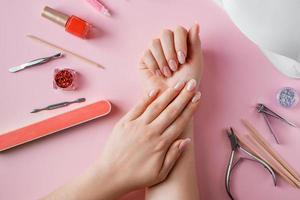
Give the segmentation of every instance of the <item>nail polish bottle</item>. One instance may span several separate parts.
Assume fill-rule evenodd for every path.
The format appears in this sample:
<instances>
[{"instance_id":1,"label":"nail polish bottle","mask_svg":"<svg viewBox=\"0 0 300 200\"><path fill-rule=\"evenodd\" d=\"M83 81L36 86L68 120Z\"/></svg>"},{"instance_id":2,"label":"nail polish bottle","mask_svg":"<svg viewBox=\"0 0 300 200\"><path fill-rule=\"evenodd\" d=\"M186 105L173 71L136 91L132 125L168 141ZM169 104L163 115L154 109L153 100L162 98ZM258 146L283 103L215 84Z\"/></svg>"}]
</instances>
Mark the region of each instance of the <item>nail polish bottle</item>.
<instances>
[{"instance_id":1,"label":"nail polish bottle","mask_svg":"<svg viewBox=\"0 0 300 200\"><path fill-rule=\"evenodd\" d=\"M54 22L59 25L64 26L66 31L72 34L81 38L87 38L89 32L92 26L87 22L73 15L71 16L69 16L61 12L46 6L43 11L42 14L42 16Z\"/></svg>"}]
</instances>

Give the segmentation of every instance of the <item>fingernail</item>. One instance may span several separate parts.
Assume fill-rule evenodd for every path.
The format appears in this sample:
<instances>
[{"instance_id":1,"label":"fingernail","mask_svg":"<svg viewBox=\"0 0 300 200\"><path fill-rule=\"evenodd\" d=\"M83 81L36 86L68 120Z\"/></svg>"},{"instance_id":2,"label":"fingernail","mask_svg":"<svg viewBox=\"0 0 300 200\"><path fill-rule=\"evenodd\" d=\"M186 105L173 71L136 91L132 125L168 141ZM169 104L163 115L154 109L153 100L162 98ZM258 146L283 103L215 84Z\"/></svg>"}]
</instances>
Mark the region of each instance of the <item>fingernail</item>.
<instances>
[{"instance_id":1,"label":"fingernail","mask_svg":"<svg viewBox=\"0 0 300 200\"><path fill-rule=\"evenodd\" d=\"M181 81L179 81L179 83L178 81L174 87L175 90L181 90L183 87L185 82Z\"/></svg>"},{"instance_id":2,"label":"fingernail","mask_svg":"<svg viewBox=\"0 0 300 200\"><path fill-rule=\"evenodd\" d=\"M179 147L178 147L180 151L181 151L185 150L187 146L191 143L191 139L189 138L186 139L180 143Z\"/></svg>"},{"instance_id":3,"label":"fingernail","mask_svg":"<svg viewBox=\"0 0 300 200\"><path fill-rule=\"evenodd\" d=\"M154 89L150 91L148 95L150 96L148 97L152 97L156 95L158 91L159 90Z\"/></svg>"},{"instance_id":4,"label":"fingernail","mask_svg":"<svg viewBox=\"0 0 300 200\"><path fill-rule=\"evenodd\" d=\"M158 68L155 72L156 75L158 76L162 76L162 74L160 70Z\"/></svg>"},{"instance_id":5,"label":"fingernail","mask_svg":"<svg viewBox=\"0 0 300 200\"><path fill-rule=\"evenodd\" d=\"M187 84L187 90L190 91L194 90L197 84L196 80L195 79L191 79Z\"/></svg>"},{"instance_id":6,"label":"fingernail","mask_svg":"<svg viewBox=\"0 0 300 200\"><path fill-rule=\"evenodd\" d=\"M192 99L192 103L195 103L199 101L201 97L201 92L200 91L196 92L196 93Z\"/></svg>"},{"instance_id":7,"label":"fingernail","mask_svg":"<svg viewBox=\"0 0 300 200\"><path fill-rule=\"evenodd\" d=\"M196 31L199 36L200 34L200 28L198 22L196 26Z\"/></svg>"},{"instance_id":8,"label":"fingernail","mask_svg":"<svg viewBox=\"0 0 300 200\"><path fill-rule=\"evenodd\" d=\"M177 57L180 64L184 64L186 59L186 58L185 54L181 51L178 51L177 53Z\"/></svg>"},{"instance_id":9,"label":"fingernail","mask_svg":"<svg viewBox=\"0 0 300 200\"><path fill-rule=\"evenodd\" d=\"M194 23L194 25L196 26L196 30L198 34L199 32L199 22L196 20Z\"/></svg>"},{"instance_id":10,"label":"fingernail","mask_svg":"<svg viewBox=\"0 0 300 200\"><path fill-rule=\"evenodd\" d=\"M165 66L163 68L163 72L166 77L170 77L172 75L170 70L169 67Z\"/></svg>"},{"instance_id":11,"label":"fingernail","mask_svg":"<svg viewBox=\"0 0 300 200\"><path fill-rule=\"evenodd\" d=\"M170 59L168 62L169 66L171 69L171 70L175 72L177 69L177 63L174 59Z\"/></svg>"}]
</instances>

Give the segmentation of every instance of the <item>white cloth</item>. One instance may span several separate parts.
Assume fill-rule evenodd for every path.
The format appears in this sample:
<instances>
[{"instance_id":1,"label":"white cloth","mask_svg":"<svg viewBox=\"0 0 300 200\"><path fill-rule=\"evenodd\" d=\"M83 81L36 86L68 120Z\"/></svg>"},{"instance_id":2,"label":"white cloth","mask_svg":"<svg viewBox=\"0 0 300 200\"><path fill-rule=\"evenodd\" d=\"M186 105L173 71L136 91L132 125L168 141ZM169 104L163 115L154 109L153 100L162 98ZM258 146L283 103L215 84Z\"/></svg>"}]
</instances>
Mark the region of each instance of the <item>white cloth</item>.
<instances>
[{"instance_id":1,"label":"white cloth","mask_svg":"<svg viewBox=\"0 0 300 200\"><path fill-rule=\"evenodd\" d=\"M238 28L251 40L258 45L264 54L273 64L279 71L288 76L294 78L300 78L300 0L215 0L227 13Z\"/></svg>"}]
</instances>

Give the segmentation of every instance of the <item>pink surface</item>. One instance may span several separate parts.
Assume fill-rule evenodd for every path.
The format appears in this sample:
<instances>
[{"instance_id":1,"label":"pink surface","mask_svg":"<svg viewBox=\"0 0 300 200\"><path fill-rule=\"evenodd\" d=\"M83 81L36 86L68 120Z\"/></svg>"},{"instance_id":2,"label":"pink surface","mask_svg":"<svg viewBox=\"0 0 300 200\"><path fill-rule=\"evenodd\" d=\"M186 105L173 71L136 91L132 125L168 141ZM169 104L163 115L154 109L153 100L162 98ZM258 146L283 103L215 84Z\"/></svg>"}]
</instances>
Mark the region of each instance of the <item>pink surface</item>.
<instances>
[{"instance_id":1,"label":"pink surface","mask_svg":"<svg viewBox=\"0 0 300 200\"><path fill-rule=\"evenodd\" d=\"M91 101L98 99L109 99L114 105L112 114L107 117L76 127L0 154L0 199L37 199L81 173L99 154L114 124L139 98L141 91L137 68L136 67L139 56L151 38L158 35L163 26L171 28L179 24L189 26L196 20L201 24L201 36L204 50L206 67L201 87L203 95L202 102L196 117L197 149L199 180L202 199L209 200L220 200L227 199L224 186L225 167L230 151L230 144L222 129L231 125L244 132L238 120L242 117L252 121L268 140L293 167L300 172L300 158L297 153L300 149L300 138L299 129L291 128L280 123L273 123L283 144L279 146L274 143L261 116L257 115L253 107L258 102L264 102L299 124L299 106L291 110L281 109L274 101L276 90L284 86L292 86L300 91L299 81L289 79L278 73L263 56L258 49L239 32L222 10L209 0L113 0L105 2L115 16L109 19L94 11L84 0L80 1L69 0L59 1L50 0L36 1L2 0L0 16L2 20L0 40L1 59L0 63L1 97L0 132L67 110L69 108L33 115L28 113L34 108L56 102L84 97ZM300 191L291 187L280 179L279 186L275 188L268 173L259 166L251 162L244 162L233 175L233 190L235 195L244 200L261 199L270 199L279 200L284 199L295 200L300 198ZM8 73L7 68L31 59L57 52L26 39L25 34L36 35L98 61L105 66L106 71L68 57L15 74ZM44 5L52 6L68 13L80 16L101 29L95 38L85 41L65 33L62 28L40 17L40 13ZM76 92L55 91L50 87L54 67L72 67L82 74L82 87ZM143 199L143 192L134 192L125 198L132 200Z\"/></svg>"}]
</instances>

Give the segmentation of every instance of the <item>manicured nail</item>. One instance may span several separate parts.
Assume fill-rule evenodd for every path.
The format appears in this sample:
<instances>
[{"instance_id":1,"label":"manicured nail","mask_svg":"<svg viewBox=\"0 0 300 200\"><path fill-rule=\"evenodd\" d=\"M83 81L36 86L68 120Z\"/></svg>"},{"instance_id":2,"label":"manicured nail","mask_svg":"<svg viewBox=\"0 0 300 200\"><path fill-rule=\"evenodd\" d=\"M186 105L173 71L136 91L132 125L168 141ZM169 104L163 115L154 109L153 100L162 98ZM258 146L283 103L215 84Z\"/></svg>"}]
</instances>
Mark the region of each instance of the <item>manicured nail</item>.
<instances>
[{"instance_id":1,"label":"manicured nail","mask_svg":"<svg viewBox=\"0 0 300 200\"><path fill-rule=\"evenodd\" d=\"M197 82L195 79L191 79L187 84L187 90L190 91L194 90L196 88Z\"/></svg>"},{"instance_id":2,"label":"manicured nail","mask_svg":"<svg viewBox=\"0 0 300 200\"><path fill-rule=\"evenodd\" d=\"M166 77L170 77L172 74L169 68L170 67L164 66L163 68L163 72Z\"/></svg>"},{"instance_id":3,"label":"manicured nail","mask_svg":"<svg viewBox=\"0 0 300 200\"><path fill-rule=\"evenodd\" d=\"M149 92L148 96L149 94L149 97L152 97L156 95L158 91L157 89L153 89Z\"/></svg>"},{"instance_id":4,"label":"manicured nail","mask_svg":"<svg viewBox=\"0 0 300 200\"><path fill-rule=\"evenodd\" d=\"M186 139L180 143L178 148L179 148L180 151L184 151L189 144L191 143L191 139L189 138Z\"/></svg>"},{"instance_id":5,"label":"manicured nail","mask_svg":"<svg viewBox=\"0 0 300 200\"><path fill-rule=\"evenodd\" d=\"M176 70L177 72L177 66L178 68L177 63L174 59L170 59L168 62L169 66L171 69L171 70L175 72Z\"/></svg>"},{"instance_id":6,"label":"manicured nail","mask_svg":"<svg viewBox=\"0 0 300 200\"><path fill-rule=\"evenodd\" d=\"M199 34L200 34L200 30L199 23L197 23L196 26L196 33Z\"/></svg>"},{"instance_id":7,"label":"manicured nail","mask_svg":"<svg viewBox=\"0 0 300 200\"><path fill-rule=\"evenodd\" d=\"M200 91L196 92L196 93L192 99L192 103L196 103L200 100L201 96L201 92Z\"/></svg>"},{"instance_id":8,"label":"manicured nail","mask_svg":"<svg viewBox=\"0 0 300 200\"><path fill-rule=\"evenodd\" d=\"M178 51L177 53L177 57L180 64L184 64L186 59L186 58L185 54L181 51Z\"/></svg>"},{"instance_id":9,"label":"manicured nail","mask_svg":"<svg viewBox=\"0 0 300 200\"><path fill-rule=\"evenodd\" d=\"M185 83L184 81L179 81L179 83L178 81L174 87L175 90L181 90L183 87Z\"/></svg>"},{"instance_id":10,"label":"manicured nail","mask_svg":"<svg viewBox=\"0 0 300 200\"><path fill-rule=\"evenodd\" d=\"M162 73L161 72L158 68L155 72L156 75L162 77Z\"/></svg>"}]
</instances>

